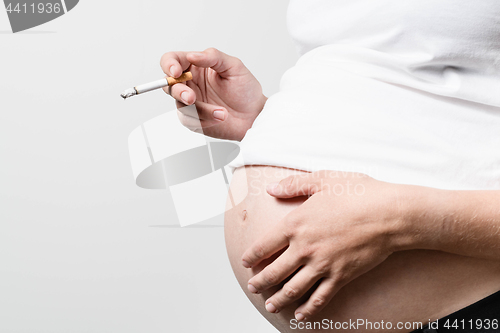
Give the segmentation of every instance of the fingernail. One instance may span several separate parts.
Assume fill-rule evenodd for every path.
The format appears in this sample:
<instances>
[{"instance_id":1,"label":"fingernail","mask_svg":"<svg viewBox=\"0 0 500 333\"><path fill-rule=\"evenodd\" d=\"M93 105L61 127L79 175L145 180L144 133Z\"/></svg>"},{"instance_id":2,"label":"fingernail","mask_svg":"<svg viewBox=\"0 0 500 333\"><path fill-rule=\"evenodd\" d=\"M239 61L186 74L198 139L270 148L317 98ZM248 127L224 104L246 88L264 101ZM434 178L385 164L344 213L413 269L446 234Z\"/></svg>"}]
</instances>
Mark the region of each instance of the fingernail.
<instances>
[{"instance_id":1,"label":"fingernail","mask_svg":"<svg viewBox=\"0 0 500 333\"><path fill-rule=\"evenodd\" d=\"M174 73L175 67L176 66L172 65L169 70L170 70L171 75L174 76Z\"/></svg>"},{"instance_id":2,"label":"fingernail","mask_svg":"<svg viewBox=\"0 0 500 333\"><path fill-rule=\"evenodd\" d=\"M266 306L265 305L267 311L272 313L276 313L278 312L274 305L271 303L267 303Z\"/></svg>"},{"instance_id":3,"label":"fingernail","mask_svg":"<svg viewBox=\"0 0 500 333\"><path fill-rule=\"evenodd\" d=\"M189 93L186 91L185 91L181 93L181 98L184 103L184 104L188 105L188 97Z\"/></svg>"},{"instance_id":4,"label":"fingernail","mask_svg":"<svg viewBox=\"0 0 500 333\"><path fill-rule=\"evenodd\" d=\"M274 192L274 191L279 185L279 183L271 183L267 185L267 191Z\"/></svg>"},{"instance_id":5,"label":"fingernail","mask_svg":"<svg viewBox=\"0 0 500 333\"><path fill-rule=\"evenodd\" d=\"M251 293L258 294L259 292L252 284L248 284L247 289L248 287L248 289Z\"/></svg>"},{"instance_id":6,"label":"fingernail","mask_svg":"<svg viewBox=\"0 0 500 333\"><path fill-rule=\"evenodd\" d=\"M217 119L222 121L224 120L224 116L225 116L223 111L219 110L215 110L213 113L213 117Z\"/></svg>"},{"instance_id":7,"label":"fingernail","mask_svg":"<svg viewBox=\"0 0 500 333\"><path fill-rule=\"evenodd\" d=\"M302 313L298 312L300 313L296 313L295 316L296 320L301 321L305 320L305 316Z\"/></svg>"},{"instance_id":8,"label":"fingernail","mask_svg":"<svg viewBox=\"0 0 500 333\"><path fill-rule=\"evenodd\" d=\"M199 52L191 52L190 54L193 56L198 57L203 56L203 53Z\"/></svg>"},{"instance_id":9,"label":"fingernail","mask_svg":"<svg viewBox=\"0 0 500 333\"><path fill-rule=\"evenodd\" d=\"M242 263L245 268L251 268L251 265L247 262L244 260L242 260Z\"/></svg>"}]
</instances>

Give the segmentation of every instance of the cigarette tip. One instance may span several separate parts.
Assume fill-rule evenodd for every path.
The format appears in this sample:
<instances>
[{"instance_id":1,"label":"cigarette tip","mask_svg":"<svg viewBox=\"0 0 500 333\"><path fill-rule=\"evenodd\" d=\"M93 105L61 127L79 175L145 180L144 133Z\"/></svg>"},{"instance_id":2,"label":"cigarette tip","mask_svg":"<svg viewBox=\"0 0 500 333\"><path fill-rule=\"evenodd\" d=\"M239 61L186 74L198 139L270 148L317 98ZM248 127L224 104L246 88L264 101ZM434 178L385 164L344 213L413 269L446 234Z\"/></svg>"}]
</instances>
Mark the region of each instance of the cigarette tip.
<instances>
[{"instance_id":1,"label":"cigarette tip","mask_svg":"<svg viewBox=\"0 0 500 333\"><path fill-rule=\"evenodd\" d=\"M134 96L137 93L135 89L132 88L128 89L119 95L125 100L130 97Z\"/></svg>"}]
</instances>

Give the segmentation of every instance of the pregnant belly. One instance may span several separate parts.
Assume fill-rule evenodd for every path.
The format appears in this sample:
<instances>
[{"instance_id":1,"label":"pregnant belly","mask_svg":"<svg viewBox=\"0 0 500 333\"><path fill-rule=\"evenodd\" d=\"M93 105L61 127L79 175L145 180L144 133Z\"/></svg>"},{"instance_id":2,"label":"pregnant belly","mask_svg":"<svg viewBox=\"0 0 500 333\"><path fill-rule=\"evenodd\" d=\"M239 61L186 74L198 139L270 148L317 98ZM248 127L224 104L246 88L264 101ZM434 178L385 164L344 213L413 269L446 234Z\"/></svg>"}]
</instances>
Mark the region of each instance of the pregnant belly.
<instances>
[{"instance_id":1,"label":"pregnant belly","mask_svg":"<svg viewBox=\"0 0 500 333\"><path fill-rule=\"evenodd\" d=\"M317 325L363 320L366 325L351 331L376 332L409 332L417 328L413 322L427 324L429 320L435 320L445 316L495 292L500 290L500 263L486 260L480 260L437 251L423 250L395 252L379 266L349 283L341 289L326 308L314 318L309 318L309 325L316 323L317 330L304 330L304 332L325 332ZM301 171L269 166L246 166L235 171L230 188L230 198L246 197L236 206L225 214L225 236L228 255L234 272L244 292L257 309L277 328L282 332L301 332L293 320L295 310L308 295L288 308L282 310L277 314L268 313L264 307L264 303L281 285L259 295L250 294L247 290L247 281L275 258L271 258L255 268L245 269L241 264L241 255L255 240L268 231L270 227L303 202L305 198L281 200L272 197L266 193L265 188L268 183L278 181L287 176ZM392 324L392 329L376 329L376 324L383 322ZM367 322L372 322L372 330ZM397 325L404 327L398 329Z\"/></svg>"}]
</instances>

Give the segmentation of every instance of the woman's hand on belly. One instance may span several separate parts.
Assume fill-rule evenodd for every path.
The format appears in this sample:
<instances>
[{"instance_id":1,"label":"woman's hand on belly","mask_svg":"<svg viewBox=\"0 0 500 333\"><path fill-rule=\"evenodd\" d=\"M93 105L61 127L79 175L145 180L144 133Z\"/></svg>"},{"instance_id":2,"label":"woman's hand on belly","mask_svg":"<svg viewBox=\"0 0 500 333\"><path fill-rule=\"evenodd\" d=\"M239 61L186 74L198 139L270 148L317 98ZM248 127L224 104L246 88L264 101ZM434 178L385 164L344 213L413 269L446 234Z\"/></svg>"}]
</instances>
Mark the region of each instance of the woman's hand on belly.
<instances>
[{"instance_id":1,"label":"woman's hand on belly","mask_svg":"<svg viewBox=\"0 0 500 333\"><path fill-rule=\"evenodd\" d=\"M282 282L295 272L292 278L278 291L266 301L266 309L270 312L277 312L300 298L313 287L317 286L307 301L295 310L295 317L299 320L303 320L316 314L323 309L343 286L382 263L397 248L404 221L399 199L400 191L403 186L382 182L361 174L330 171L323 171L310 174L289 176L278 183L269 185L267 189L268 193L278 198L283 199L306 195L312 196L290 213L262 238L252 245L242 256L243 265L248 268L254 266L282 250L287 248L280 256L251 279L248 286L250 292L259 293Z\"/></svg>"}]
</instances>

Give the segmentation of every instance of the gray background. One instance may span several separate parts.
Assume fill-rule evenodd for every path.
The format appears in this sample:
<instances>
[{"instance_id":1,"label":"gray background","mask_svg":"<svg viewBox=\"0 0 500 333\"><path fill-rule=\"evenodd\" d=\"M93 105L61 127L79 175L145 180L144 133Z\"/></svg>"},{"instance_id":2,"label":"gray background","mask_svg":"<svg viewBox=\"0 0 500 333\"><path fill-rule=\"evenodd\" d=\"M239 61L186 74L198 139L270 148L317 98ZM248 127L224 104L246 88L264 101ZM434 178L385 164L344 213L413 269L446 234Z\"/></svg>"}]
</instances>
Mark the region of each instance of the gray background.
<instances>
[{"instance_id":1,"label":"gray background","mask_svg":"<svg viewBox=\"0 0 500 333\"><path fill-rule=\"evenodd\" d=\"M213 46L241 58L261 82L267 96L277 91L281 74L297 60L295 50L286 30L286 1L185 0L181 1L109 1L83 0L69 13L46 24L18 34L11 34L6 11L0 10L0 119L0 332L275 332L274 328L260 316L243 294L232 272L226 255L222 228L185 229L165 227L176 223L168 191L145 190L135 186L130 167L127 144L128 133L145 121L174 108L173 100L159 91L123 102L118 95L123 89L163 77L158 62L163 53L173 50L201 50Z\"/></svg>"}]
</instances>

